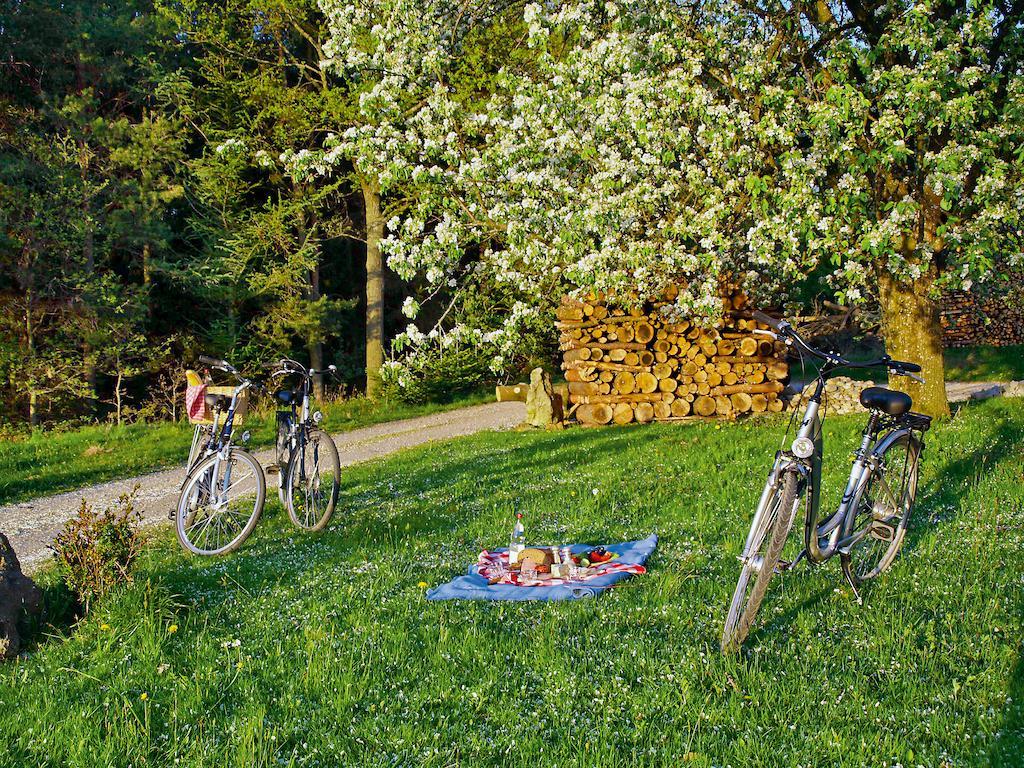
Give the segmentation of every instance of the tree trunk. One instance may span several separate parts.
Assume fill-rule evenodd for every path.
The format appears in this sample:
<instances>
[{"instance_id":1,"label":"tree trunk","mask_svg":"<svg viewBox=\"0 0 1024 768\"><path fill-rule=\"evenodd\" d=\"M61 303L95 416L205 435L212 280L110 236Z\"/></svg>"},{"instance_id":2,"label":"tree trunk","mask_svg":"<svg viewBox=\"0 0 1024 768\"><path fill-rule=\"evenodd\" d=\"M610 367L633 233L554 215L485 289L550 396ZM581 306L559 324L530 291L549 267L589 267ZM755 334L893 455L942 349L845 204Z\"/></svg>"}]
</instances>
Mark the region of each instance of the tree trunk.
<instances>
[{"instance_id":1,"label":"tree trunk","mask_svg":"<svg viewBox=\"0 0 1024 768\"><path fill-rule=\"evenodd\" d=\"M319 370L323 369L323 342L318 339L309 342L308 347L311 367ZM320 268L318 262L309 272L309 300L314 302L320 299ZM324 382L322 374L318 374L313 377L314 396L318 401L322 401L324 396Z\"/></svg>"},{"instance_id":2,"label":"tree trunk","mask_svg":"<svg viewBox=\"0 0 1024 768\"><path fill-rule=\"evenodd\" d=\"M890 376L890 387L907 393L913 398L915 411L937 418L947 417L950 413L945 388L941 319L939 305L930 295L937 271L934 265L912 283L905 283L895 280L887 273L879 276L879 295L886 351L893 359L918 363L923 369L919 375L926 381L923 385L905 377Z\"/></svg>"},{"instance_id":3,"label":"tree trunk","mask_svg":"<svg viewBox=\"0 0 1024 768\"><path fill-rule=\"evenodd\" d=\"M380 371L384 362L383 342L384 338L383 315L384 287L384 270L380 247L384 229L384 218L382 210L379 188L375 182L364 181L362 188L365 211L366 239L366 396L373 398L380 394Z\"/></svg>"}]
</instances>

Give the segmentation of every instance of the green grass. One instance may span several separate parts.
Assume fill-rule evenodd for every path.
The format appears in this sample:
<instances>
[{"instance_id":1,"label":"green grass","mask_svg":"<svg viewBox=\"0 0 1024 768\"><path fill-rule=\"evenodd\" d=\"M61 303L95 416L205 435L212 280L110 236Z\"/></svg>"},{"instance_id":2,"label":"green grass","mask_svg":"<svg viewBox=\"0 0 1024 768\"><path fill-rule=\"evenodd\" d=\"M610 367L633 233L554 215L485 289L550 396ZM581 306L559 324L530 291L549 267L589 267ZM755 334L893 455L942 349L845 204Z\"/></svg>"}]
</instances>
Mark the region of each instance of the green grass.
<instances>
[{"instance_id":1,"label":"green grass","mask_svg":"<svg viewBox=\"0 0 1024 768\"><path fill-rule=\"evenodd\" d=\"M242 551L222 560L187 559L164 532L151 545L133 584L70 631L47 638L26 658L0 668L0 765L405 766L925 766L1019 765L1024 741L1024 594L1023 401L995 400L970 405L930 433L919 503L903 554L857 606L835 563L798 569L772 582L759 625L740 658L724 658L717 652L721 621L736 578L739 553L772 451L781 439L781 422L668 425L543 433L488 433L411 451L347 471L337 518L321 536L298 535L275 506ZM555 604L428 603L418 582L435 585L463 572L481 547L504 544L515 510L523 510L531 540L605 542L661 535L649 573L593 601ZM862 420L845 416L826 421L828 499L834 500Z\"/></svg>"},{"instance_id":2,"label":"green grass","mask_svg":"<svg viewBox=\"0 0 1024 768\"><path fill-rule=\"evenodd\" d=\"M994 381L999 382L1024 380L1024 345L999 347L985 346L946 349L944 353L945 375L947 381L982 382ZM877 382L885 382L886 373L879 369L844 369L840 374L858 380L873 380ZM800 363L791 365L791 373L794 379L804 381L811 379L821 364L816 361L808 361L802 371ZM847 353L848 359L861 362L876 359L882 353L882 349L859 348Z\"/></svg>"},{"instance_id":3,"label":"green grass","mask_svg":"<svg viewBox=\"0 0 1024 768\"><path fill-rule=\"evenodd\" d=\"M89 426L66 432L37 432L22 440L0 440L0 504L10 503L167 467L185 463L192 437L192 427L186 423L165 422L157 424L137 424L121 426ZM424 415L492 400L494 392L483 392L454 399L450 402L413 405L354 398L321 404L327 428L335 433L384 422ZM275 423L273 411L248 418L243 428L251 431L253 444L257 446L272 445L274 440Z\"/></svg>"},{"instance_id":4,"label":"green grass","mask_svg":"<svg viewBox=\"0 0 1024 768\"><path fill-rule=\"evenodd\" d=\"M945 362L947 379L966 381L1001 381L1024 380L1024 345L998 347L985 346L951 349L945 350Z\"/></svg>"}]
</instances>

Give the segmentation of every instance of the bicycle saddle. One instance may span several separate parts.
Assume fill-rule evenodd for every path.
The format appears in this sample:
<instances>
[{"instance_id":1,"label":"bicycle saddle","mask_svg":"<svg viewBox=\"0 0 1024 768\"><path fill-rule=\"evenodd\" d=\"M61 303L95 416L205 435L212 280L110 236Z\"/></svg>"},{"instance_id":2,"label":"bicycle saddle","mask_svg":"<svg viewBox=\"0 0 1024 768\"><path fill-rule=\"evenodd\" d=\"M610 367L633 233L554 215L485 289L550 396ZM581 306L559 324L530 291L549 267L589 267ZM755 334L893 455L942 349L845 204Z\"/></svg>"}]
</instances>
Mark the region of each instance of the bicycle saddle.
<instances>
[{"instance_id":1,"label":"bicycle saddle","mask_svg":"<svg viewBox=\"0 0 1024 768\"><path fill-rule=\"evenodd\" d=\"M882 387L867 387L860 394L860 404L870 410L880 411L892 416L899 416L908 412L912 405L912 398L907 394Z\"/></svg>"},{"instance_id":2,"label":"bicycle saddle","mask_svg":"<svg viewBox=\"0 0 1024 768\"><path fill-rule=\"evenodd\" d=\"M207 408L213 410L227 410L230 405L231 398L225 395L211 393L207 393L204 398L204 401Z\"/></svg>"},{"instance_id":3,"label":"bicycle saddle","mask_svg":"<svg viewBox=\"0 0 1024 768\"><path fill-rule=\"evenodd\" d=\"M298 394L292 390L284 389L275 392L275 398L284 405L289 405L299 399Z\"/></svg>"}]
</instances>

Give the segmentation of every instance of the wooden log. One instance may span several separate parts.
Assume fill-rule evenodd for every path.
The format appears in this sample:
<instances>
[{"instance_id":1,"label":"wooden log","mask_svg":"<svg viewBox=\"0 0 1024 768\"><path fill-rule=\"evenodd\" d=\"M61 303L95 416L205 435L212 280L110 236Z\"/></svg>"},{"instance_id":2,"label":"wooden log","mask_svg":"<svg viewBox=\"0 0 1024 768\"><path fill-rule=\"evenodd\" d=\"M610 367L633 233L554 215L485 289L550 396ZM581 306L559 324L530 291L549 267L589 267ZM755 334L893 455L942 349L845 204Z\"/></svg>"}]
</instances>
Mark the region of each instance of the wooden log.
<instances>
[{"instance_id":1,"label":"wooden log","mask_svg":"<svg viewBox=\"0 0 1024 768\"><path fill-rule=\"evenodd\" d=\"M584 314L583 307L567 306L561 306L556 309L556 316L559 321L582 321Z\"/></svg>"},{"instance_id":2,"label":"wooden log","mask_svg":"<svg viewBox=\"0 0 1024 768\"><path fill-rule=\"evenodd\" d=\"M613 388L617 393L624 394L631 394L636 388L636 381L634 375L628 371L620 371L615 377L613 384Z\"/></svg>"},{"instance_id":3,"label":"wooden log","mask_svg":"<svg viewBox=\"0 0 1024 768\"><path fill-rule=\"evenodd\" d=\"M733 394L729 397L733 411L740 413L744 413L752 409L752 396L747 393L739 392Z\"/></svg>"},{"instance_id":4,"label":"wooden log","mask_svg":"<svg viewBox=\"0 0 1024 768\"><path fill-rule=\"evenodd\" d=\"M671 404L671 410L672 416L681 417L690 415L691 410L690 402L684 399L676 399Z\"/></svg>"},{"instance_id":5,"label":"wooden log","mask_svg":"<svg viewBox=\"0 0 1024 768\"><path fill-rule=\"evenodd\" d=\"M745 356L720 356L716 358L716 364L719 362L726 362L734 365L765 363L775 363L779 362L777 358L773 357Z\"/></svg>"},{"instance_id":6,"label":"wooden log","mask_svg":"<svg viewBox=\"0 0 1024 768\"><path fill-rule=\"evenodd\" d=\"M730 371L722 374L722 382L727 385L732 385L737 383L739 379L737 375L734 372Z\"/></svg>"},{"instance_id":7,"label":"wooden log","mask_svg":"<svg viewBox=\"0 0 1024 768\"><path fill-rule=\"evenodd\" d=\"M602 403L597 404L590 404L580 405L575 412L576 418L580 423L590 425L601 425L610 423L613 417L613 410L611 405Z\"/></svg>"},{"instance_id":8,"label":"wooden log","mask_svg":"<svg viewBox=\"0 0 1024 768\"><path fill-rule=\"evenodd\" d=\"M768 400L768 411L776 413L780 412L785 408L785 404L780 398L775 397Z\"/></svg>"},{"instance_id":9,"label":"wooden log","mask_svg":"<svg viewBox=\"0 0 1024 768\"><path fill-rule=\"evenodd\" d=\"M657 387L662 392L674 392L678 385L677 381L672 378L662 378L657 381Z\"/></svg>"},{"instance_id":10,"label":"wooden log","mask_svg":"<svg viewBox=\"0 0 1024 768\"><path fill-rule=\"evenodd\" d=\"M654 406L649 402L641 402L635 406L634 412L637 422L642 423L648 423L652 421L654 417Z\"/></svg>"},{"instance_id":11,"label":"wooden log","mask_svg":"<svg viewBox=\"0 0 1024 768\"><path fill-rule=\"evenodd\" d=\"M764 394L755 394L751 396L751 411L755 413L762 413L766 411L768 407L768 397Z\"/></svg>"},{"instance_id":12,"label":"wooden log","mask_svg":"<svg viewBox=\"0 0 1024 768\"><path fill-rule=\"evenodd\" d=\"M602 324L606 324L634 322L636 318L625 316L619 317L610 316L599 319L589 319L581 321L560 321L555 323L556 328L560 330L571 329L583 329L592 328ZM651 328L652 336L653 339L653 328Z\"/></svg>"},{"instance_id":13,"label":"wooden log","mask_svg":"<svg viewBox=\"0 0 1024 768\"><path fill-rule=\"evenodd\" d=\"M613 404L624 403L657 402L663 399L662 393L638 393L634 392L629 394L605 394L581 395L569 394L569 402L583 404L606 403Z\"/></svg>"},{"instance_id":14,"label":"wooden log","mask_svg":"<svg viewBox=\"0 0 1024 768\"><path fill-rule=\"evenodd\" d=\"M630 351L625 356L624 361L623 359L624 364L638 366L640 363L640 357L638 353Z\"/></svg>"},{"instance_id":15,"label":"wooden log","mask_svg":"<svg viewBox=\"0 0 1024 768\"><path fill-rule=\"evenodd\" d=\"M568 382L568 390L570 395L596 395L607 394L610 390L610 385L602 382Z\"/></svg>"},{"instance_id":16,"label":"wooden log","mask_svg":"<svg viewBox=\"0 0 1024 768\"><path fill-rule=\"evenodd\" d=\"M594 381L599 377L596 371L592 369L577 369L571 368L565 370L565 377L568 382L589 382Z\"/></svg>"},{"instance_id":17,"label":"wooden log","mask_svg":"<svg viewBox=\"0 0 1024 768\"><path fill-rule=\"evenodd\" d=\"M765 378L765 374L763 370L755 369L746 375L746 382L753 384L758 384L764 382Z\"/></svg>"},{"instance_id":18,"label":"wooden log","mask_svg":"<svg viewBox=\"0 0 1024 768\"><path fill-rule=\"evenodd\" d=\"M626 324L619 326L618 335L620 342L633 342L635 337L635 331L634 326ZM643 343L637 343L635 348L643 348Z\"/></svg>"},{"instance_id":19,"label":"wooden log","mask_svg":"<svg viewBox=\"0 0 1024 768\"><path fill-rule=\"evenodd\" d=\"M730 339L723 339L717 343L717 354L723 356L728 356L734 353L736 346Z\"/></svg>"},{"instance_id":20,"label":"wooden log","mask_svg":"<svg viewBox=\"0 0 1024 768\"><path fill-rule=\"evenodd\" d=\"M627 402L619 402L613 406L613 420L616 424L623 425L632 422L634 418L634 410L632 405Z\"/></svg>"},{"instance_id":21,"label":"wooden log","mask_svg":"<svg viewBox=\"0 0 1024 768\"><path fill-rule=\"evenodd\" d=\"M594 369L600 371L611 371L615 372L622 371L637 373L648 370L646 366L632 366L619 363L592 361L575 361L573 362L563 363L563 369L568 370Z\"/></svg>"},{"instance_id":22,"label":"wooden log","mask_svg":"<svg viewBox=\"0 0 1024 768\"><path fill-rule=\"evenodd\" d=\"M720 386L715 388L712 393L717 396L727 396L735 393L742 392L749 394L765 394L781 392L785 387L779 382L767 382L760 384L739 384L728 386Z\"/></svg>"},{"instance_id":23,"label":"wooden log","mask_svg":"<svg viewBox=\"0 0 1024 768\"><path fill-rule=\"evenodd\" d=\"M613 362L623 362L625 359L627 354L627 350L619 348L614 348L607 351L606 359Z\"/></svg>"},{"instance_id":24,"label":"wooden log","mask_svg":"<svg viewBox=\"0 0 1024 768\"><path fill-rule=\"evenodd\" d=\"M634 329L634 338L636 342L646 343L651 341L654 337L655 331L654 327L650 323L642 322L636 325Z\"/></svg>"},{"instance_id":25,"label":"wooden log","mask_svg":"<svg viewBox=\"0 0 1024 768\"><path fill-rule=\"evenodd\" d=\"M659 379L665 379L671 377L673 371L674 363L671 361L662 363L654 365L652 372L655 377Z\"/></svg>"},{"instance_id":26,"label":"wooden log","mask_svg":"<svg viewBox=\"0 0 1024 768\"><path fill-rule=\"evenodd\" d=\"M768 364L767 373L767 377L772 380L779 380L786 379L789 375L789 368L788 363L781 361L778 361Z\"/></svg>"},{"instance_id":27,"label":"wooden log","mask_svg":"<svg viewBox=\"0 0 1024 768\"><path fill-rule=\"evenodd\" d=\"M517 384L515 385L500 385L496 386L496 398L497 402L526 402L526 396L529 384Z\"/></svg>"},{"instance_id":28,"label":"wooden log","mask_svg":"<svg viewBox=\"0 0 1024 768\"><path fill-rule=\"evenodd\" d=\"M654 374L650 372L646 371L636 374L635 379L636 388L639 392L646 393L651 393L657 390L658 386L658 380Z\"/></svg>"},{"instance_id":29,"label":"wooden log","mask_svg":"<svg viewBox=\"0 0 1024 768\"><path fill-rule=\"evenodd\" d=\"M637 343L617 341L619 342L595 343L581 343L576 340L563 342L559 349L563 350L585 348L593 350L601 350L620 349L640 351L646 349L646 345Z\"/></svg>"},{"instance_id":30,"label":"wooden log","mask_svg":"<svg viewBox=\"0 0 1024 768\"><path fill-rule=\"evenodd\" d=\"M719 386L722 382L722 375L715 370L713 370L707 373L707 382L709 386L714 387Z\"/></svg>"},{"instance_id":31,"label":"wooden log","mask_svg":"<svg viewBox=\"0 0 1024 768\"><path fill-rule=\"evenodd\" d=\"M731 414L732 410L732 404L729 397L722 395L718 395L714 397L715 409L716 414L720 416L727 416Z\"/></svg>"},{"instance_id":32,"label":"wooden log","mask_svg":"<svg viewBox=\"0 0 1024 768\"><path fill-rule=\"evenodd\" d=\"M591 359L593 354L591 348L587 347L580 347L580 348L568 350L563 355L563 360L567 362L579 361L580 360L586 361ZM600 350L596 353L600 356Z\"/></svg>"},{"instance_id":33,"label":"wooden log","mask_svg":"<svg viewBox=\"0 0 1024 768\"><path fill-rule=\"evenodd\" d=\"M641 366L648 367L654 364L654 356L652 352L645 350L639 354L639 365Z\"/></svg>"},{"instance_id":34,"label":"wooden log","mask_svg":"<svg viewBox=\"0 0 1024 768\"><path fill-rule=\"evenodd\" d=\"M614 380L615 376L615 372L613 371L604 370L599 372L598 377L602 382L610 383Z\"/></svg>"},{"instance_id":35,"label":"wooden log","mask_svg":"<svg viewBox=\"0 0 1024 768\"><path fill-rule=\"evenodd\" d=\"M652 347L655 352L663 352L667 353L671 346L670 342L666 339L658 339L653 343Z\"/></svg>"},{"instance_id":36,"label":"wooden log","mask_svg":"<svg viewBox=\"0 0 1024 768\"><path fill-rule=\"evenodd\" d=\"M758 351L758 341L754 338L749 336L740 340L737 348L740 354L748 357L755 356Z\"/></svg>"},{"instance_id":37,"label":"wooden log","mask_svg":"<svg viewBox=\"0 0 1024 768\"><path fill-rule=\"evenodd\" d=\"M699 415L707 417L713 415L716 410L716 405L715 401L711 396L703 395L696 399L693 408L695 412Z\"/></svg>"},{"instance_id":38,"label":"wooden log","mask_svg":"<svg viewBox=\"0 0 1024 768\"><path fill-rule=\"evenodd\" d=\"M665 420L671 417L672 413L672 404L664 401L658 401L653 404L655 420Z\"/></svg>"}]
</instances>

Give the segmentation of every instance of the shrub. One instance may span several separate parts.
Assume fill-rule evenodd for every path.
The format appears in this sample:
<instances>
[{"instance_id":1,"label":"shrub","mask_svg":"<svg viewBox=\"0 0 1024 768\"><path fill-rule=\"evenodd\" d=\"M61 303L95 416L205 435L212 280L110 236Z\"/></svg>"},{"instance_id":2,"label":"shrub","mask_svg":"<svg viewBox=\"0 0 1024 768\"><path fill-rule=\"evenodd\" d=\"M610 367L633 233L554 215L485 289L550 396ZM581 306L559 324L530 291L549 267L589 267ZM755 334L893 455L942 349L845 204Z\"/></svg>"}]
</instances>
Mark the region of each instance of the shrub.
<instances>
[{"instance_id":1,"label":"shrub","mask_svg":"<svg viewBox=\"0 0 1024 768\"><path fill-rule=\"evenodd\" d=\"M139 527L141 514L133 508L138 486L129 493L121 495L115 505L98 513L83 499L77 515L66 522L52 547L63 581L77 597L87 612L92 603L103 598L113 587L132 581L131 570L142 548L143 540Z\"/></svg>"}]
</instances>

